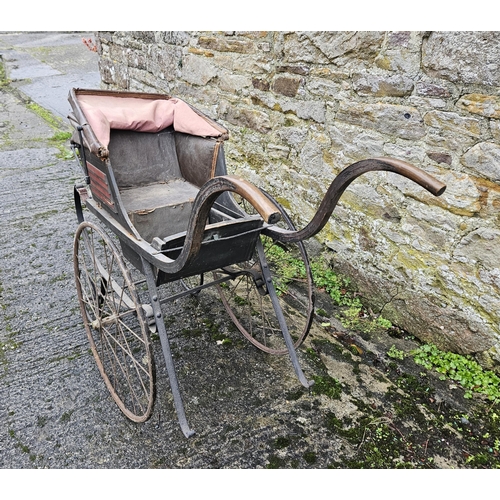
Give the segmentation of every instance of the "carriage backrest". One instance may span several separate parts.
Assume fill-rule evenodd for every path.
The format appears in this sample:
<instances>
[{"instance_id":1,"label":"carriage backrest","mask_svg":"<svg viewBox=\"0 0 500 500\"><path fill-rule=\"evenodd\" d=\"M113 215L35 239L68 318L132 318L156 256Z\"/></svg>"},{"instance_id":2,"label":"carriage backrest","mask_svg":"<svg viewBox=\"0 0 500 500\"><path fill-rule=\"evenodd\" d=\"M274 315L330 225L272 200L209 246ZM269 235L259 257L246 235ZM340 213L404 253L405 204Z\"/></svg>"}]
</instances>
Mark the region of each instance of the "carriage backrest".
<instances>
[{"instance_id":1,"label":"carriage backrest","mask_svg":"<svg viewBox=\"0 0 500 500\"><path fill-rule=\"evenodd\" d=\"M221 162L219 156L222 143L227 137L227 130L223 127L183 101L175 98L152 98L138 97L133 93L125 93L119 96L105 92L94 94L78 94L78 103L99 145L98 156L109 157L119 187L130 187L182 178L199 187L216 174L217 166L220 173Z\"/></svg>"},{"instance_id":2,"label":"carriage backrest","mask_svg":"<svg viewBox=\"0 0 500 500\"><path fill-rule=\"evenodd\" d=\"M175 132L171 126L157 133L147 133L125 130L119 130L111 129L109 147L109 158L119 189L139 186L168 181L182 177L175 145Z\"/></svg>"}]
</instances>

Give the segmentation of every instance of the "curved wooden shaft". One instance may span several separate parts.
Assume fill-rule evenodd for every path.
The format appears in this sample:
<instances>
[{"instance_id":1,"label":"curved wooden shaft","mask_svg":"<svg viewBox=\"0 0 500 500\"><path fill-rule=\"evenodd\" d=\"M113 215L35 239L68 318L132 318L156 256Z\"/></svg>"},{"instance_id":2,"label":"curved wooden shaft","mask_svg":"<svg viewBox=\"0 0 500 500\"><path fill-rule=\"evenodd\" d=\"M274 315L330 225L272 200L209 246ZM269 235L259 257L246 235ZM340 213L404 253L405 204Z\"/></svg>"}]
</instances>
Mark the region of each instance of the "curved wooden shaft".
<instances>
[{"instance_id":1,"label":"curved wooden shaft","mask_svg":"<svg viewBox=\"0 0 500 500\"><path fill-rule=\"evenodd\" d=\"M205 228L210 211L214 203L221 193L228 191L237 193L252 204L266 222L274 224L280 220L281 215L277 207L255 186L249 182L236 176L218 176L207 181L202 187L195 198L188 223L184 245L181 252L175 260L162 263L161 269L167 273L177 273L187 266L200 250Z\"/></svg>"},{"instance_id":2,"label":"curved wooden shaft","mask_svg":"<svg viewBox=\"0 0 500 500\"><path fill-rule=\"evenodd\" d=\"M389 171L399 174L412 180L436 196L440 196L446 190L446 185L436 179L422 170L409 163L400 160L389 158L374 158L360 161L349 166L345 169L334 179L326 193L315 215L308 225L299 231L290 231L275 227L266 228L264 233L279 241L286 242L296 242L305 240L317 234L326 224L337 204L341 196L350 183L362 174L372 171Z\"/></svg>"},{"instance_id":3,"label":"curved wooden shaft","mask_svg":"<svg viewBox=\"0 0 500 500\"><path fill-rule=\"evenodd\" d=\"M218 177L216 179L224 178L230 181L234 187L231 191L237 193L251 203L252 205L267 223L272 224L279 222L281 215L279 210L276 205L265 196L262 191L253 184L239 177L227 175Z\"/></svg>"}]
</instances>

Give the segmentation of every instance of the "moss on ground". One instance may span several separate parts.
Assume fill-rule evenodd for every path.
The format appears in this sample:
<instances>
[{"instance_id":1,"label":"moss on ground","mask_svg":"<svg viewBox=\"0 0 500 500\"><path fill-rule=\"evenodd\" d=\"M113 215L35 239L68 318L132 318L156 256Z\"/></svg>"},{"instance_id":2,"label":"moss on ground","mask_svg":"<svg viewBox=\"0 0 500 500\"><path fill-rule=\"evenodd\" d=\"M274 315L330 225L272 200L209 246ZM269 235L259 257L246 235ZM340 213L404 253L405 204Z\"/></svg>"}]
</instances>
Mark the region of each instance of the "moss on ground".
<instances>
[{"instance_id":1,"label":"moss on ground","mask_svg":"<svg viewBox=\"0 0 500 500\"><path fill-rule=\"evenodd\" d=\"M367 403L368 398L349 395L350 401L359 408L356 417L338 417L334 411L326 411L324 419L325 432L346 440L357 451L353 456L340 456L329 465L333 468L441 468L445 466L460 468L500 468L500 404L476 392L471 400L466 398L466 389L450 384L450 380L443 380L434 372L416 363L410 356L403 359L382 357L363 348L361 363L379 370L388 383L388 387L379 405ZM357 366L356 356L339 356L338 342L323 340L314 342L315 366L319 367L321 357L328 356L352 364L353 368ZM360 379L360 387L369 394L369 388L363 387ZM354 342L352 337L343 341L347 343Z\"/></svg>"}]
</instances>

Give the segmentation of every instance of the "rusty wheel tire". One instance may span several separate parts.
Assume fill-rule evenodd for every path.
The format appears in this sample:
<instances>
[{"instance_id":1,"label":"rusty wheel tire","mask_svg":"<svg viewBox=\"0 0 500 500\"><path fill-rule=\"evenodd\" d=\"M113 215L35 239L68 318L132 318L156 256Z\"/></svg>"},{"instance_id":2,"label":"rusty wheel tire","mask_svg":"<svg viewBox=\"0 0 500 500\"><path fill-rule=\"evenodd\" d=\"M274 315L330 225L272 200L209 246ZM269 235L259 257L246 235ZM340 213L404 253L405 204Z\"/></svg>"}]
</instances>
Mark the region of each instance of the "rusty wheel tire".
<instances>
[{"instance_id":1,"label":"rusty wheel tire","mask_svg":"<svg viewBox=\"0 0 500 500\"><path fill-rule=\"evenodd\" d=\"M268 265L272 276L272 282L277 293L280 306L295 347L298 348L306 338L312 322L314 307L314 288L312 275L306 250L302 242L291 244L280 243L267 236L260 235L265 257L263 262L255 249L252 260L231 267L236 271L253 271L247 274L243 273L234 279L217 286L223 303L237 328L250 342L263 351L272 354L282 355L288 352L271 298L262 276L262 265ZM278 225L287 229L294 229L293 224L283 207L268 195L280 210L283 219ZM246 213L252 213L251 207L244 206ZM221 273L215 272L215 278L222 277ZM256 275L262 278L255 281Z\"/></svg>"},{"instance_id":2,"label":"rusty wheel tire","mask_svg":"<svg viewBox=\"0 0 500 500\"><path fill-rule=\"evenodd\" d=\"M133 422L144 422L151 416L155 398L155 366L147 327L145 323L143 309L139 302L134 284L119 252L109 236L98 226L89 222L82 222L77 229L74 241L74 269L77 292L83 320L93 354L105 383L114 400L123 413Z\"/></svg>"}]
</instances>

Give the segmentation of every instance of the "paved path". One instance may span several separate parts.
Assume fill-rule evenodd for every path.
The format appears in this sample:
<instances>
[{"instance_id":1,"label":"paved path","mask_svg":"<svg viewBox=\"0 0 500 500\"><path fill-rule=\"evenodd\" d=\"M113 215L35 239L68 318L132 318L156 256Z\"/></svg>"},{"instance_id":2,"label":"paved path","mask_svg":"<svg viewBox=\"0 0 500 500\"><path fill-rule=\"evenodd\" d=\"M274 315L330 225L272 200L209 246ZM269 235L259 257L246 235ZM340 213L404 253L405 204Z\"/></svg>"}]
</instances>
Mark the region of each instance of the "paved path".
<instances>
[{"instance_id":1,"label":"paved path","mask_svg":"<svg viewBox=\"0 0 500 500\"><path fill-rule=\"evenodd\" d=\"M82 38L91 38L91 34L60 33L56 32L20 33L0 32L0 52L8 71L8 76L16 87L38 104L65 120L70 109L67 99L68 90L73 87L88 88L99 88L100 78L98 68L98 57L96 53L89 50L83 45Z\"/></svg>"}]
</instances>

